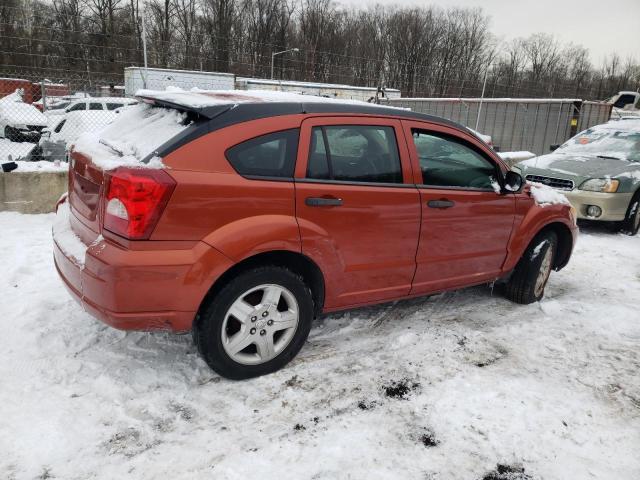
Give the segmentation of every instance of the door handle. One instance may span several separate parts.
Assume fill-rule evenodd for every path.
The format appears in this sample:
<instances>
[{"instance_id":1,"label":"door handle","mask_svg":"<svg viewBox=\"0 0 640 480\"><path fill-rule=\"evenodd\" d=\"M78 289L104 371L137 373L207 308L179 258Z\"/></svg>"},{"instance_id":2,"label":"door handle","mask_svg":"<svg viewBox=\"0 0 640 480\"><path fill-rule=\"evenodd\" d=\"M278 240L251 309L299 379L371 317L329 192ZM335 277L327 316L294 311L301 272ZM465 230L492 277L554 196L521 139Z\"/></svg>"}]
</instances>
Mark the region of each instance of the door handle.
<instances>
[{"instance_id":1,"label":"door handle","mask_svg":"<svg viewBox=\"0 0 640 480\"><path fill-rule=\"evenodd\" d=\"M339 206L343 205L343 200L339 198L331 197L307 197L305 200L305 204L310 207L335 206Z\"/></svg>"},{"instance_id":2,"label":"door handle","mask_svg":"<svg viewBox=\"0 0 640 480\"><path fill-rule=\"evenodd\" d=\"M431 208L444 209L450 208L454 206L455 202L452 201L447 199L442 199L440 200L430 200L427 202L427 206Z\"/></svg>"}]
</instances>

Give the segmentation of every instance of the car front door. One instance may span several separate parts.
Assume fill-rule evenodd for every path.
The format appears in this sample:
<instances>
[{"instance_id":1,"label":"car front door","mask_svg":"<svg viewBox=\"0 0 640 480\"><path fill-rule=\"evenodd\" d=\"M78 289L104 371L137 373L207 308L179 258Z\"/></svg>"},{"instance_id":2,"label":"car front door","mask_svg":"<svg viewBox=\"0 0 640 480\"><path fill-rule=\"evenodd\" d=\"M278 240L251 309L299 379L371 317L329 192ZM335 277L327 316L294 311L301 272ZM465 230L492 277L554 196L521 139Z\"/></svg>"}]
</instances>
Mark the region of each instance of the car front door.
<instances>
[{"instance_id":1,"label":"car front door","mask_svg":"<svg viewBox=\"0 0 640 480\"><path fill-rule=\"evenodd\" d=\"M474 137L465 135L450 127L419 122L402 121L421 198L422 216L420 239L416 257L417 267L411 294L426 293L490 281L499 275L506 256L515 216L515 195L501 193L498 183L502 181L503 169Z\"/></svg>"},{"instance_id":2,"label":"car front door","mask_svg":"<svg viewBox=\"0 0 640 480\"><path fill-rule=\"evenodd\" d=\"M420 218L420 196L414 184L407 147L400 121L386 118L356 117L313 117L302 122L295 178L296 194L296 214L301 234L303 252L321 266L325 277L325 310L394 298L408 294L415 271L415 258L418 241Z\"/></svg>"}]
</instances>

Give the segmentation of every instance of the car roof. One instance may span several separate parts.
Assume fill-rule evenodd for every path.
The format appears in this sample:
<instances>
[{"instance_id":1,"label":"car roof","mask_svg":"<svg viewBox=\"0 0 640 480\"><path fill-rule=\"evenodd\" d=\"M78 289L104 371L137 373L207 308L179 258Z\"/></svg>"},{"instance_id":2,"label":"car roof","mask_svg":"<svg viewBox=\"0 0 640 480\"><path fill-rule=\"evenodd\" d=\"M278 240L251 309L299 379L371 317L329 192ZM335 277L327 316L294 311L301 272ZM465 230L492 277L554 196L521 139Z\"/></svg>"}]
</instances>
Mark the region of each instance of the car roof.
<instances>
[{"instance_id":1,"label":"car roof","mask_svg":"<svg viewBox=\"0 0 640 480\"><path fill-rule=\"evenodd\" d=\"M624 118L612 120L604 124L596 125L588 128L598 130L616 131L623 132L631 132L640 133L640 118L629 117L631 118Z\"/></svg>"},{"instance_id":2,"label":"car roof","mask_svg":"<svg viewBox=\"0 0 640 480\"><path fill-rule=\"evenodd\" d=\"M79 97L77 98L73 98L69 100L73 103L92 102L117 103L134 103L138 101L134 98L124 97Z\"/></svg>"},{"instance_id":3,"label":"car roof","mask_svg":"<svg viewBox=\"0 0 640 480\"><path fill-rule=\"evenodd\" d=\"M375 104L354 100L329 98L286 92L253 90L249 91L234 90L222 91L207 91L201 90L183 91L176 88L165 91L139 90L135 96L147 103L190 113L209 120L216 119L216 128L246 121L274 116L311 113L360 114L388 116L434 122L451 126L466 131L465 126L443 118L415 112L408 109Z\"/></svg>"}]
</instances>

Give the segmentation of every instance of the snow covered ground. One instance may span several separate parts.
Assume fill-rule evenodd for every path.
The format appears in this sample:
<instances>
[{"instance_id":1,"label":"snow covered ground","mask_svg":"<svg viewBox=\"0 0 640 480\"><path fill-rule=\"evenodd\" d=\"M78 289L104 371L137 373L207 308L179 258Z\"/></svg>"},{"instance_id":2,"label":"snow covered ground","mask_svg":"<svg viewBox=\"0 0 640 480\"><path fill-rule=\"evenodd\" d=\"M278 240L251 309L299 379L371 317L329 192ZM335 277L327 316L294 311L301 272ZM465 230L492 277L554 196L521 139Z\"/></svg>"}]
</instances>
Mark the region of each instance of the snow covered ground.
<instances>
[{"instance_id":1,"label":"snow covered ground","mask_svg":"<svg viewBox=\"0 0 640 480\"><path fill-rule=\"evenodd\" d=\"M276 374L245 382L226 381L213 374L198 357L189 336L119 332L103 325L82 311L67 295L53 268L50 233L53 216L0 213L0 291L0 380L0 478L111 479L115 478L228 479L468 479L640 479L640 237L631 238L592 227L583 232L570 266L551 277L546 297L540 304L518 306L483 287L324 317L318 321L307 343L294 363Z\"/></svg>"}]
</instances>

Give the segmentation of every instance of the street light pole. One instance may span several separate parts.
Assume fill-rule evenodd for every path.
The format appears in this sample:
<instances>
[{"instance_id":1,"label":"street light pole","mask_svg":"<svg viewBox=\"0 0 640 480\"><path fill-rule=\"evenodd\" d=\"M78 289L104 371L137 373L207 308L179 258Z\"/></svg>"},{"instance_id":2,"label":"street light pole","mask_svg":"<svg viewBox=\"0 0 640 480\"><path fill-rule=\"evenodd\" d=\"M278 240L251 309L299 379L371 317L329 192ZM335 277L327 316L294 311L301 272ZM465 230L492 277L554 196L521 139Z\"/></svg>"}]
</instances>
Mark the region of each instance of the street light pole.
<instances>
[{"instance_id":1,"label":"street light pole","mask_svg":"<svg viewBox=\"0 0 640 480\"><path fill-rule=\"evenodd\" d=\"M147 80L146 82L148 64L147 59L147 50L146 17L146 12L143 6L141 18L142 22L142 34L143 50L144 72L144 76L142 74L143 86L146 90L147 87Z\"/></svg>"},{"instance_id":2,"label":"street light pole","mask_svg":"<svg viewBox=\"0 0 640 480\"><path fill-rule=\"evenodd\" d=\"M479 126L480 115L484 99L485 92L487 80L488 72L490 65L487 65L485 72L482 90L481 96L478 108L477 117L475 126L475 130L477 131Z\"/></svg>"},{"instance_id":3,"label":"street light pole","mask_svg":"<svg viewBox=\"0 0 640 480\"><path fill-rule=\"evenodd\" d=\"M271 66L271 79L274 79L274 64L275 56L286 53L291 51L294 52L299 52L299 48L292 48L285 50L281 51L272 53Z\"/></svg>"}]
</instances>

